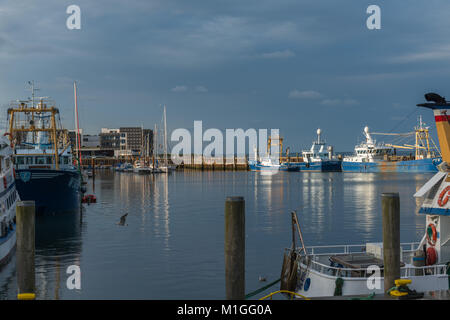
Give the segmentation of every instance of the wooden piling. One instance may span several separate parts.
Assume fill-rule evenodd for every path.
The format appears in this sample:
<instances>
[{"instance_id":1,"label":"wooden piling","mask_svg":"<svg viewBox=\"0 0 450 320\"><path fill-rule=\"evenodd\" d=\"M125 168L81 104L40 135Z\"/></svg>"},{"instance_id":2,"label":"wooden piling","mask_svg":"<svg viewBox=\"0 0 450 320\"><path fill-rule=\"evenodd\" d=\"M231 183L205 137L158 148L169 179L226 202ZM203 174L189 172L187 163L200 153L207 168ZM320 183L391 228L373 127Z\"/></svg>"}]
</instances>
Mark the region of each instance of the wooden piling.
<instances>
[{"instance_id":1,"label":"wooden piling","mask_svg":"<svg viewBox=\"0 0 450 320\"><path fill-rule=\"evenodd\" d=\"M18 299L34 299L35 295L35 213L35 201L18 201L16 207L16 232L17 242L16 263L18 287Z\"/></svg>"},{"instance_id":2,"label":"wooden piling","mask_svg":"<svg viewBox=\"0 0 450 320\"><path fill-rule=\"evenodd\" d=\"M383 236L383 248L384 270L384 289L385 293L395 285L395 280L400 278L400 202L398 193L382 193L382 214Z\"/></svg>"},{"instance_id":3,"label":"wooden piling","mask_svg":"<svg viewBox=\"0 0 450 320\"><path fill-rule=\"evenodd\" d=\"M231 300L245 300L245 201L243 197L227 197L225 205L225 269L226 291L226 299Z\"/></svg>"},{"instance_id":4,"label":"wooden piling","mask_svg":"<svg viewBox=\"0 0 450 320\"><path fill-rule=\"evenodd\" d=\"M94 181L95 179L95 167L94 158L91 158L92 168L92 177Z\"/></svg>"}]
</instances>

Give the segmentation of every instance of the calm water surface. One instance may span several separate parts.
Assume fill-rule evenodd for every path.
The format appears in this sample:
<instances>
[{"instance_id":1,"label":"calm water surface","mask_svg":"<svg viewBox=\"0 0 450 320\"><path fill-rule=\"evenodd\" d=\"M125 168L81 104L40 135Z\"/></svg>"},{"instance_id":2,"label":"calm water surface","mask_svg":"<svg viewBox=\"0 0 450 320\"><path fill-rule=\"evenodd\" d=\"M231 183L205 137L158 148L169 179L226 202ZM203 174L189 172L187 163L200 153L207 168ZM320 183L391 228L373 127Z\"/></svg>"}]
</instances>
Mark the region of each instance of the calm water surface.
<instances>
[{"instance_id":1,"label":"calm water surface","mask_svg":"<svg viewBox=\"0 0 450 320\"><path fill-rule=\"evenodd\" d=\"M269 281L278 279L281 269L283 249L290 246L291 236L290 211L297 210L306 245L355 244L382 240L381 219L381 192L399 192L401 204L401 242L419 241L423 233L425 217L417 213L420 204L412 196L433 174L281 173L274 175L264 175L255 172L189 171L149 176L113 172L106 170L97 174L94 187L90 179L88 193L96 193L98 203L85 206L81 213L49 217L38 217L36 228L36 273L37 295L39 299L225 299L224 266L224 203L227 196L244 196L246 203L246 291L250 292L264 285L257 280L261 274ZM14 257L0 272L0 299L15 299L17 292ZM81 290L68 290L66 284L67 279L66 268L73 263L81 267ZM129 213L124 227L116 224L124 213Z\"/></svg>"}]
</instances>

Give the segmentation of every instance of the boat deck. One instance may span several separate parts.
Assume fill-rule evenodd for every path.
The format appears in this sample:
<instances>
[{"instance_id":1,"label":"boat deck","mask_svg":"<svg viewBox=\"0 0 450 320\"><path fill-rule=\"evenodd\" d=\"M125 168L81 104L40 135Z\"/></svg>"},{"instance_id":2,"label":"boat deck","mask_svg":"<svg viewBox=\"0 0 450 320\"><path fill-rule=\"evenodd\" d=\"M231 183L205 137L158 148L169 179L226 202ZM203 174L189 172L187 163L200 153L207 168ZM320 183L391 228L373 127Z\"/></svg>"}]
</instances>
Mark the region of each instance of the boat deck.
<instances>
[{"instance_id":1,"label":"boat deck","mask_svg":"<svg viewBox=\"0 0 450 320\"><path fill-rule=\"evenodd\" d=\"M338 255L334 255L330 257L330 261L341 265L344 267L349 268L360 269L367 268L372 265L376 265L381 268L383 268L383 260L376 258L373 254L367 253L348 253L350 254ZM401 267L405 266L406 263L400 262Z\"/></svg>"},{"instance_id":2,"label":"boat deck","mask_svg":"<svg viewBox=\"0 0 450 320\"><path fill-rule=\"evenodd\" d=\"M321 297L315 298L310 298L313 300L399 300L399 297L394 297L383 294L377 294L369 299L367 295L340 296ZM450 290L439 290L437 291L432 291L424 292L424 297L417 299L413 300L450 300ZM408 299L403 298L400 300L407 300Z\"/></svg>"}]
</instances>

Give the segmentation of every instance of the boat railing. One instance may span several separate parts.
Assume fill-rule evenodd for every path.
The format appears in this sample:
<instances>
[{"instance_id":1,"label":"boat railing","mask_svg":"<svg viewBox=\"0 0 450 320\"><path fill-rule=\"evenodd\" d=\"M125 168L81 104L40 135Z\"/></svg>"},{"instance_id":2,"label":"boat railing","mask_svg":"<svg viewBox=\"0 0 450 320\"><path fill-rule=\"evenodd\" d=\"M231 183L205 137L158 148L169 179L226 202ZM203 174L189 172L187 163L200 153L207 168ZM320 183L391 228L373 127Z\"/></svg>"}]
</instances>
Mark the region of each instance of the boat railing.
<instances>
[{"instance_id":1,"label":"boat railing","mask_svg":"<svg viewBox=\"0 0 450 320\"><path fill-rule=\"evenodd\" d=\"M306 248L308 255L319 255L340 254L344 254L361 252L365 252L366 248L366 244L352 244L350 245L337 245L315 246L307 246ZM410 243L402 243L400 244L403 254L408 253L417 249L419 242L412 242ZM298 251L302 248L297 246L296 251ZM286 248L287 250L291 250L290 248Z\"/></svg>"},{"instance_id":2,"label":"boat railing","mask_svg":"<svg viewBox=\"0 0 450 320\"><path fill-rule=\"evenodd\" d=\"M302 255L299 256L299 261L303 266L298 267L304 268L308 265L310 270L314 270L322 274L336 277L349 278L366 278L374 275L374 269L364 268L356 268L340 267L333 265L327 265L317 260L327 256L352 253L355 254L364 254L364 251L352 251L352 249L360 248L365 248L365 245L338 245L334 246L323 246L307 247L308 252L308 256ZM402 267L401 266L400 275L402 278L406 278L415 276L434 275L438 275L447 276L447 265L443 264L419 267L413 266L409 263ZM403 253L408 255L416 249L418 243L401 244L405 248ZM339 253L331 252L325 253L312 253L320 249L344 249ZM382 272L383 268L379 267L380 272ZM287 252L292 249L286 248Z\"/></svg>"}]
</instances>

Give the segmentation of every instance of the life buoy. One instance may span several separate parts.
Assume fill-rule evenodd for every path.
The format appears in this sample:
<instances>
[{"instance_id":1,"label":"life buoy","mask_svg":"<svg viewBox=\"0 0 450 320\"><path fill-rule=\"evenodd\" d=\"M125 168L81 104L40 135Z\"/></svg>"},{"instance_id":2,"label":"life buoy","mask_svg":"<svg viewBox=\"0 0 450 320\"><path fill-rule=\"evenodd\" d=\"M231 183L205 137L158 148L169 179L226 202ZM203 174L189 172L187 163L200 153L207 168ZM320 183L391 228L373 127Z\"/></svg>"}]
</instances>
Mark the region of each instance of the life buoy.
<instances>
[{"instance_id":1,"label":"life buoy","mask_svg":"<svg viewBox=\"0 0 450 320\"><path fill-rule=\"evenodd\" d=\"M433 247L435 246L437 239L437 232L436 227L435 225L430 223L427 228L426 233L428 244Z\"/></svg>"},{"instance_id":2,"label":"life buoy","mask_svg":"<svg viewBox=\"0 0 450 320\"><path fill-rule=\"evenodd\" d=\"M427 249L426 260L426 264L429 265L434 265L437 261L437 252L435 248L433 247L428 247Z\"/></svg>"},{"instance_id":3,"label":"life buoy","mask_svg":"<svg viewBox=\"0 0 450 320\"><path fill-rule=\"evenodd\" d=\"M439 195L438 202L439 206L441 207L445 206L448 201L449 197L448 191L449 193L450 189L450 185L443 189ZM444 197L445 195L445 199Z\"/></svg>"}]
</instances>

